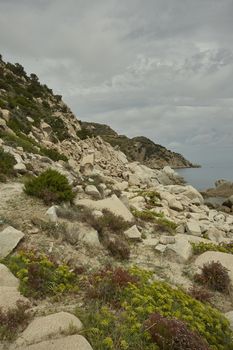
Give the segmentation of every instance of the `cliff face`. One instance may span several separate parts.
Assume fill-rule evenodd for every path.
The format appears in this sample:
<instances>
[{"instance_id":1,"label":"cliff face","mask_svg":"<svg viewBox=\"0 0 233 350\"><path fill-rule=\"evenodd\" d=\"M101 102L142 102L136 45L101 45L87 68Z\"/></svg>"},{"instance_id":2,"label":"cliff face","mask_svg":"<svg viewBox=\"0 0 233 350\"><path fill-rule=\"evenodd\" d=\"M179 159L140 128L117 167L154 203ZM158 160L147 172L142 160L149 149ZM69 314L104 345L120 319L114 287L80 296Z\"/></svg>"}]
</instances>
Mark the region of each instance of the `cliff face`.
<instances>
[{"instance_id":1,"label":"cliff face","mask_svg":"<svg viewBox=\"0 0 233 350\"><path fill-rule=\"evenodd\" d=\"M162 168L168 165L174 168L193 167L193 164L184 158L181 154L173 152L158 144L156 144L148 138L142 136L138 137L135 137L131 139L123 135L119 135L113 130L109 126L96 123L82 122L82 131L79 135L83 138L94 135L94 136L99 135L106 141L110 143L114 147L119 147L120 150L125 153L129 161L138 161L151 168Z\"/></svg>"}]
</instances>

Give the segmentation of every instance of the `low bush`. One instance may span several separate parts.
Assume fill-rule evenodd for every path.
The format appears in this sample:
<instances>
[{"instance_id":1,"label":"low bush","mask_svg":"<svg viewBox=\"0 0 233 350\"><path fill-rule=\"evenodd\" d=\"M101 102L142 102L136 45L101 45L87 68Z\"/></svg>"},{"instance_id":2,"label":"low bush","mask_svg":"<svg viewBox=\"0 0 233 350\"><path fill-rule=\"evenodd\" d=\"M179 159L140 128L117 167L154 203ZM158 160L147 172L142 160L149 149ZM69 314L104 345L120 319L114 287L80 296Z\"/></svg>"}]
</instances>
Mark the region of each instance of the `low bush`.
<instances>
[{"instance_id":1,"label":"low bush","mask_svg":"<svg viewBox=\"0 0 233 350\"><path fill-rule=\"evenodd\" d=\"M127 241L122 237L118 237L118 236L109 240L109 241L107 244L107 248L111 254L113 256L118 259L123 260L128 260L130 257L130 247Z\"/></svg>"},{"instance_id":2,"label":"low bush","mask_svg":"<svg viewBox=\"0 0 233 350\"><path fill-rule=\"evenodd\" d=\"M193 252L196 256L197 255L201 254L207 251L217 251L230 254L233 254L233 242L231 242L227 243L223 242L219 244L209 243L199 242L201 243L192 243Z\"/></svg>"},{"instance_id":3,"label":"low bush","mask_svg":"<svg viewBox=\"0 0 233 350\"><path fill-rule=\"evenodd\" d=\"M20 281L20 291L25 297L42 298L49 296L60 295L69 292L76 292L78 289L78 276L70 270L70 268L66 265L58 265L57 263L47 256L33 251L20 251L17 255L11 256L5 259L4 262L12 272Z\"/></svg>"},{"instance_id":4,"label":"low bush","mask_svg":"<svg viewBox=\"0 0 233 350\"><path fill-rule=\"evenodd\" d=\"M14 166L16 163L14 156L9 153L4 151L2 147L0 147L0 183L2 178L2 182L6 182L3 180L5 180L7 176L11 176L14 175Z\"/></svg>"},{"instance_id":5,"label":"low bush","mask_svg":"<svg viewBox=\"0 0 233 350\"><path fill-rule=\"evenodd\" d=\"M54 149L50 149L42 147L40 148L41 154L42 154L48 157L54 161L57 161L62 160L66 162L67 160L68 162L68 159L65 155L58 152L58 151Z\"/></svg>"},{"instance_id":6,"label":"low bush","mask_svg":"<svg viewBox=\"0 0 233 350\"><path fill-rule=\"evenodd\" d=\"M123 219L123 217L114 214L110 211L106 209L102 210L104 216L96 218L94 224L93 222L94 227L99 233L100 235L105 232L111 232L115 234L119 234L123 232L129 228L132 224L131 224Z\"/></svg>"},{"instance_id":7,"label":"low bush","mask_svg":"<svg viewBox=\"0 0 233 350\"><path fill-rule=\"evenodd\" d=\"M119 303L122 290L130 283L136 283L138 279L132 275L126 270L120 267L113 269L109 267L104 268L106 269L101 270L96 273L92 274L89 279L89 286L87 292L87 298L98 299L103 303L109 303L115 306L119 306L118 302Z\"/></svg>"},{"instance_id":8,"label":"low bush","mask_svg":"<svg viewBox=\"0 0 233 350\"><path fill-rule=\"evenodd\" d=\"M204 265L200 274L197 274L194 276L194 280L199 283L213 290L215 290L224 293L229 294L231 285L230 276L229 278L228 270L219 262L211 262L209 263Z\"/></svg>"},{"instance_id":9,"label":"low bush","mask_svg":"<svg viewBox=\"0 0 233 350\"><path fill-rule=\"evenodd\" d=\"M164 214L160 213L153 212L147 209L145 210L140 211L135 209L132 209L132 214L137 218L144 221L154 221L158 219L156 218L161 218L164 216L162 215Z\"/></svg>"},{"instance_id":10,"label":"low bush","mask_svg":"<svg viewBox=\"0 0 233 350\"><path fill-rule=\"evenodd\" d=\"M145 327L149 332L153 341L158 345L160 349L167 350L210 350L210 348L206 342L196 332L190 331L185 323L181 321L174 318L170 319L162 316L158 313L153 313L145 323Z\"/></svg>"},{"instance_id":11,"label":"low bush","mask_svg":"<svg viewBox=\"0 0 233 350\"><path fill-rule=\"evenodd\" d=\"M84 326L84 332L94 349L99 350L104 350L109 349L120 350L124 349L131 350L160 350L164 349L154 343L148 328L145 330L145 322L150 318L151 314L157 313L166 318L179 320L183 322L187 325L185 332L193 332L203 338L212 350L232 350L232 334L227 319L217 310L213 308L208 304L204 304L193 298L178 288L173 289L170 285L160 281L154 281L152 273L136 268L132 268L126 272L130 275L130 279L126 279L127 283L120 287L113 287L111 291L110 285L114 285L111 273L103 276L97 277L96 287L97 291L96 299L92 300L88 294L86 297L86 307L83 311L77 310L77 314L83 322ZM108 297L103 299L103 295Z\"/></svg>"},{"instance_id":12,"label":"low bush","mask_svg":"<svg viewBox=\"0 0 233 350\"><path fill-rule=\"evenodd\" d=\"M52 169L48 169L37 177L35 177L25 183L25 192L29 195L35 196L39 198L43 199L46 204L55 203L59 203L67 201L72 201L75 195L74 194L71 186L70 186L66 177L57 171Z\"/></svg>"},{"instance_id":13,"label":"low bush","mask_svg":"<svg viewBox=\"0 0 233 350\"><path fill-rule=\"evenodd\" d=\"M189 290L188 292L190 296L201 302L205 303L208 302L210 303L213 296L213 295L210 291L205 288L202 287L192 286Z\"/></svg>"},{"instance_id":14,"label":"low bush","mask_svg":"<svg viewBox=\"0 0 233 350\"><path fill-rule=\"evenodd\" d=\"M150 221L155 223L156 224L155 229L162 231L167 231L171 233L175 230L177 226L174 222L169 220L165 218L163 213L157 213L147 209L142 211L136 210L137 209L133 209L131 210L133 215L140 220L145 221Z\"/></svg>"},{"instance_id":15,"label":"low bush","mask_svg":"<svg viewBox=\"0 0 233 350\"><path fill-rule=\"evenodd\" d=\"M17 333L27 326L31 318L31 316L29 312L27 312L29 305L21 301L18 301L16 307L8 310L9 311L5 311L1 309L0 310L0 340L12 340L16 337Z\"/></svg>"}]
</instances>

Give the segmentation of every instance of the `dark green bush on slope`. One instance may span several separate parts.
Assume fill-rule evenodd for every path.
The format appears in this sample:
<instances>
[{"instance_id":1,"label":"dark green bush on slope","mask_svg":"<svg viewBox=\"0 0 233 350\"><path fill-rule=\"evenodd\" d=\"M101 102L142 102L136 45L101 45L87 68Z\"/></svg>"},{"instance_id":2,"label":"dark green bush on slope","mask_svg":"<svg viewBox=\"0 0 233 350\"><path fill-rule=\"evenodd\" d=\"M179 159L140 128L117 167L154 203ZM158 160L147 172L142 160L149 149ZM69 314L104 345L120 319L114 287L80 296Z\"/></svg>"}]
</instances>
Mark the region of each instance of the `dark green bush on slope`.
<instances>
[{"instance_id":1,"label":"dark green bush on slope","mask_svg":"<svg viewBox=\"0 0 233 350\"><path fill-rule=\"evenodd\" d=\"M3 148L0 147L0 183L2 178L2 181L8 176L14 175L14 170L13 168L16 163L15 158L10 154L4 151Z\"/></svg>"},{"instance_id":2,"label":"dark green bush on slope","mask_svg":"<svg viewBox=\"0 0 233 350\"><path fill-rule=\"evenodd\" d=\"M54 203L58 203L68 201L72 201L74 198L74 194L71 187L68 182L67 178L56 170L48 169L37 177L30 180L25 184L25 192L29 195L35 196L39 198L43 199L46 204Z\"/></svg>"}]
</instances>

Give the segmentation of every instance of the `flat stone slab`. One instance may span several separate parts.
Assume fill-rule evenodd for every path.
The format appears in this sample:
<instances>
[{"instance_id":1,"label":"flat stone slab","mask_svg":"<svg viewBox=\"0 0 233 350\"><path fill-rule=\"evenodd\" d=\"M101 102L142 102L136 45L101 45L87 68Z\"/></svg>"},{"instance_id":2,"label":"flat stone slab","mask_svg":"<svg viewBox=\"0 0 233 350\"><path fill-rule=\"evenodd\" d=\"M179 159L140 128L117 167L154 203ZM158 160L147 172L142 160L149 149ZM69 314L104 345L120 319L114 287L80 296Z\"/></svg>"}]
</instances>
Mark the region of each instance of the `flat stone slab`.
<instances>
[{"instance_id":1,"label":"flat stone slab","mask_svg":"<svg viewBox=\"0 0 233 350\"><path fill-rule=\"evenodd\" d=\"M125 237L129 239L129 240L136 241L141 241L141 234L136 225L134 225L124 232Z\"/></svg>"},{"instance_id":2,"label":"flat stone slab","mask_svg":"<svg viewBox=\"0 0 233 350\"><path fill-rule=\"evenodd\" d=\"M53 314L46 316L38 317L33 320L17 340L16 343L18 345L29 345L45 341L54 337L55 338L61 334L62 332L69 331L70 328L74 328L78 333L82 328L82 324L80 320L75 316L69 313L65 312L61 312Z\"/></svg>"},{"instance_id":3,"label":"flat stone slab","mask_svg":"<svg viewBox=\"0 0 233 350\"><path fill-rule=\"evenodd\" d=\"M0 258L4 258L9 255L23 238L25 234L20 231L15 229L14 227L8 226L7 228L0 232Z\"/></svg>"},{"instance_id":4,"label":"flat stone slab","mask_svg":"<svg viewBox=\"0 0 233 350\"><path fill-rule=\"evenodd\" d=\"M2 286L4 287L0 287L0 308L1 308L5 311L10 310L8 309L16 308L17 306L17 302L20 301L24 302L29 304L29 300L21 295L16 287L12 287Z\"/></svg>"},{"instance_id":5,"label":"flat stone slab","mask_svg":"<svg viewBox=\"0 0 233 350\"><path fill-rule=\"evenodd\" d=\"M19 285L19 281L11 272L5 265L1 264L0 265L0 287L16 287L16 289Z\"/></svg>"},{"instance_id":6,"label":"flat stone slab","mask_svg":"<svg viewBox=\"0 0 233 350\"><path fill-rule=\"evenodd\" d=\"M130 222L134 220L134 218L132 214L129 210L121 201L116 195L113 195L112 197L101 200L93 201L95 200L84 199L76 200L75 203L77 205L82 205L82 206L90 208L94 210L101 210L106 209L110 211L114 214L123 217L125 221L129 221Z\"/></svg>"},{"instance_id":7,"label":"flat stone slab","mask_svg":"<svg viewBox=\"0 0 233 350\"><path fill-rule=\"evenodd\" d=\"M35 344L16 348L12 348L12 350L14 349L21 350L93 350L93 349L86 339L83 336L79 335L71 335L73 336L69 336L57 339L45 341Z\"/></svg>"}]
</instances>

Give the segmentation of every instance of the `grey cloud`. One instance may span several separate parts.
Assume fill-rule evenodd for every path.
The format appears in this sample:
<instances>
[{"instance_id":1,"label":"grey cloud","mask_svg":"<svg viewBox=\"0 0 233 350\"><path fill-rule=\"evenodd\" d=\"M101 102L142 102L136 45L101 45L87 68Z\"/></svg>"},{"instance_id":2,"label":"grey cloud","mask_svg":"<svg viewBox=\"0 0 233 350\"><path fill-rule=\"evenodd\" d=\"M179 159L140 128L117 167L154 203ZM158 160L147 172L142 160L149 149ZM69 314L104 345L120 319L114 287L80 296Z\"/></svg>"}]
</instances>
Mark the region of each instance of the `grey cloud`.
<instances>
[{"instance_id":1,"label":"grey cloud","mask_svg":"<svg viewBox=\"0 0 233 350\"><path fill-rule=\"evenodd\" d=\"M97 121L109 124L121 133L133 136L142 134L173 149L183 153L194 161L204 161L213 154L213 148L222 159L222 154L230 154L229 150L233 145L233 23L232 19L233 7L233 0L144 0L128 0L124 1L112 0L69 0L65 2L61 0L0 0L0 51L6 59L23 64L28 72L34 72L39 76L42 82L48 84L54 91L63 95L65 100L80 119Z\"/></svg>"}]
</instances>

